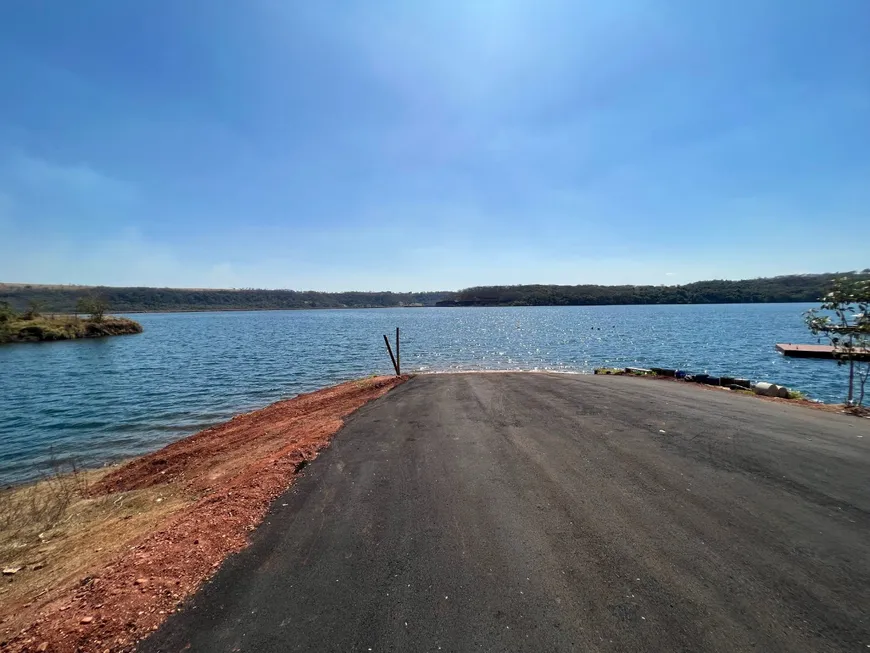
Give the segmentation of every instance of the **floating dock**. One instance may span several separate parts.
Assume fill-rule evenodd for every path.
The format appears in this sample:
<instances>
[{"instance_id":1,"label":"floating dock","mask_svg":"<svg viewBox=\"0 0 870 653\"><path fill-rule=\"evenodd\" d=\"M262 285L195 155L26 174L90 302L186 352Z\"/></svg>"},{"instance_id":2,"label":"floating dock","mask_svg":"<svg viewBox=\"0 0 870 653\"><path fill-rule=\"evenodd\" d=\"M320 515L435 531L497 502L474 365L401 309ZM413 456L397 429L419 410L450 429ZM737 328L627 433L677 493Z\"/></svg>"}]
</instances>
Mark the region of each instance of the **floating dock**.
<instances>
[{"instance_id":1,"label":"floating dock","mask_svg":"<svg viewBox=\"0 0 870 653\"><path fill-rule=\"evenodd\" d=\"M843 350L829 345L799 344L776 344L776 349L785 356L807 358L812 358L833 359L843 353ZM852 356L855 360L870 360L870 350L864 349L854 349Z\"/></svg>"}]
</instances>

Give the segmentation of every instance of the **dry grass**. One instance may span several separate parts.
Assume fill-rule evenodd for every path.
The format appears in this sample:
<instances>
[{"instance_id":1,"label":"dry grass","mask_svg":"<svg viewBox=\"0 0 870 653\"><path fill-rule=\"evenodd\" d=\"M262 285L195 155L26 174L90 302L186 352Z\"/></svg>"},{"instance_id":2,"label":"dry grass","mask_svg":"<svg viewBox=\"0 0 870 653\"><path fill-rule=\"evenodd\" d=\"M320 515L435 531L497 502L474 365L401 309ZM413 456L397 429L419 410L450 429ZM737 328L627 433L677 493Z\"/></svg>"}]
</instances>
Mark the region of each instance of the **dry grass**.
<instances>
[{"instance_id":1,"label":"dry grass","mask_svg":"<svg viewBox=\"0 0 870 653\"><path fill-rule=\"evenodd\" d=\"M190 504L194 498L186 496L174 485L94 497L88 496L90 487L107 473L109 469L81 472L73 468L62 470L55 466L54 470L35 483L0 491L0 564L4 570L16 570L14 574L4 574L0 586L0 604L19 607L45 603L53 598L53 591L79 579L156 527L165 517ZM0 623L7 621L13 614L0 613Z\"/></svg>"},{"instance_id":2,"label":"dry grass","mask_svg":"<svg viewBox=\"0 0 870 653\"><path fill-rule=\"evenodd\" d=\"M870 418L870 407L863 405L859 406L854 406L846 407L843 411L859 417Z\"/></svg>"},{"instance_id":3,"label":"dry grass","mask_svg":"<svg viewBox=\"0 0 870 653\"><path fill-rule=\"evenodd\" d=\"M141 324L126 318L108 316L99 321L67 315L38 315L31 318L15 316L0 322L0 343L11 342L34 342L51 341L142 333Z\"/></svg>"},{"instance_id":4,"label":"dry grass","mask_svg":"<svg viewBox=\"0 0 870 653\"><path fill-rule=\"evenodd\" d=\"M50 528L62 518L75 497L83 494L87 487L88 475L81 473L73 466L68 472L64 472L57 463L52 463L51 473L42 475L42 480L26 486L4 490L0 494L0 546L7 540L22 537L26 539L30 534ZM0 557L4 554L4 550L0 547Z\"/></svg>"},{"instance_id":5,"label":"dry grass","mask_svg":"<svg viewBox=\"0 0 870 653\"><path fill-rule=\"evenodd\" d=\"M0 650L21 652L39 650L83 653L130 650L136 641L150 632L213 572L226 556L245 547L249 533L261 521L272 501L291 484L300 469L328 444L346 416L407 378L375 377L306 394L233 419L119 467L91 472L55 471L38 483L0 492L0 565L19 569L0 581Z\"/></svg>"}]
</instances>

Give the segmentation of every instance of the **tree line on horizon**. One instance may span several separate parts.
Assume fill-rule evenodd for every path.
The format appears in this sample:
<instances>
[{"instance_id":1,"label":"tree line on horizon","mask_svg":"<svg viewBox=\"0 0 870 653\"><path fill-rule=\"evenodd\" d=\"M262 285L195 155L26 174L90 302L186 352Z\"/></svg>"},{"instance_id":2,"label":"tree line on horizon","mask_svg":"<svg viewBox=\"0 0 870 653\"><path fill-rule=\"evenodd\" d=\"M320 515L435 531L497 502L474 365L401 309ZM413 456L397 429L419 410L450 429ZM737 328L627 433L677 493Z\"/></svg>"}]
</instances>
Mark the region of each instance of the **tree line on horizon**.
<instances>
[{"instance_id":1,"label":"tree line on horizon","mask_svg":"<svg viewBox=\"0 0 870 653\"><path fill-rule=\"evenodd\" d=\"M100 298L114 313L174 311L249 310L313 309L336 308L370 308L412 306L434 306L436 302L453 294L449 292L396 293L392 292L341 292L333 293L310 291L247 289L191 289L136 287L96 287L76 286L0 285L0 302L5 301L14 309L21 310L36 302L44 312L74 313L83 298Z\"/></svg>"},{"instance_id":2,"label":"tree line on horizon","mask_svg":"<svg viewBox=\"0 0 870 653\"><path fill-rule=\"evenodd\" d=\"M634 285L609 286L597 285L540 285L484 286L465 289L436 304L440 306L535 306L588 305L769 303L815 302L822 298L836 278L870 279L870 268L859 272L790 275L742 280L718 280L702 281L681 285L638 286Z\"/></svg>"},{"instance_id":3,"label":"tree line on horizon","mask_svg":"<svg viewBox=\"0 0 870 653\"><path fill-rule=\"evenodd\" d=\"M13 309L22 310L35 303L47 312L74 313L83 298L98 297L114 312L300 309L345 308L376 308L410 306L532 306L565 305L674 304L807 302L817 302L829 289L835 278L849 276L857 280L870 278L870 268L860 272L793 275L735 281L713 280L673 286L529 285L475 287L453 292L329 292L250 289L186 289L135 287L92 287L76 286L0 285L0 302L7 302Z\"/></svg>"}]
</instances>

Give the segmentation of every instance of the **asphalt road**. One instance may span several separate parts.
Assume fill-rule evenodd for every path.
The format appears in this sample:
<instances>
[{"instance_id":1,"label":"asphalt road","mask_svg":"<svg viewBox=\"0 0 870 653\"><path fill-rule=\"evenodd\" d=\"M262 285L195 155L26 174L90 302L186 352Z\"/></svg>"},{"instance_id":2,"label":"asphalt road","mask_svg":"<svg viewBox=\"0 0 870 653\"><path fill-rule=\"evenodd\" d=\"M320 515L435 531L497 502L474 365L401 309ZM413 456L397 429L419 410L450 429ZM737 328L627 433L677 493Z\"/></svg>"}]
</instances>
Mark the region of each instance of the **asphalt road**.
<instances>
[{"instance_id":1,"label":"asphalt road","mask_svg":"<svg viewBox=\"0 0 870 653\"><path fill-rule=\"evenodd\" d=\"M626 378L533 374L464 374L419 376L354 414L331 446L275 505L248 549L228 560L212 580L140 648L144 651L435 651L866 651L870 645L870 421L679 384Z\"/></svg>"}]
</instances>

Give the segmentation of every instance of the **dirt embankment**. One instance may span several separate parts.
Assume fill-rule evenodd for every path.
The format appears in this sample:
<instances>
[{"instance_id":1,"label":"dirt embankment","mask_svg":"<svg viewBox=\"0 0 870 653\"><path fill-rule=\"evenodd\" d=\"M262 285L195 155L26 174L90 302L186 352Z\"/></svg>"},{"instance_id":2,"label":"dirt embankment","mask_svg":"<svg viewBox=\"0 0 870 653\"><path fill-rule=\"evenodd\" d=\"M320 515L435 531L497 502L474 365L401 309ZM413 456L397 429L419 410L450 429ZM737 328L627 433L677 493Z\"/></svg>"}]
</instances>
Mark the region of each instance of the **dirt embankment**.
<instances>
[{"instance_id":1,"label":"dirt embankment","mask_svg":"<svg viewBox=\"0 0 870 653\"><path fill-rule=\"evenodd\" d=\"M5 651L127 651L152 630L218 568L224 557L245 547L248 534L263 518L272 500L287 488L303 465L314 458L342 425L344 417L403 381L408 377L373 377L302 395L238 417L124 465L91 484L80 502L88 516L73 535L77 545L57 548L58 558L47 564L24 566L15 575L5 576L0 613L0 647ZM135 514L120 515L113 507L123 500L140 507ZM37 542L20 542L20 550L34 550L44 544L45 532ZM44 569L65 567L70 573L51 576ZM159 513L159 518L148 520L149 511Z\"/></svg>"}]
</instances>

